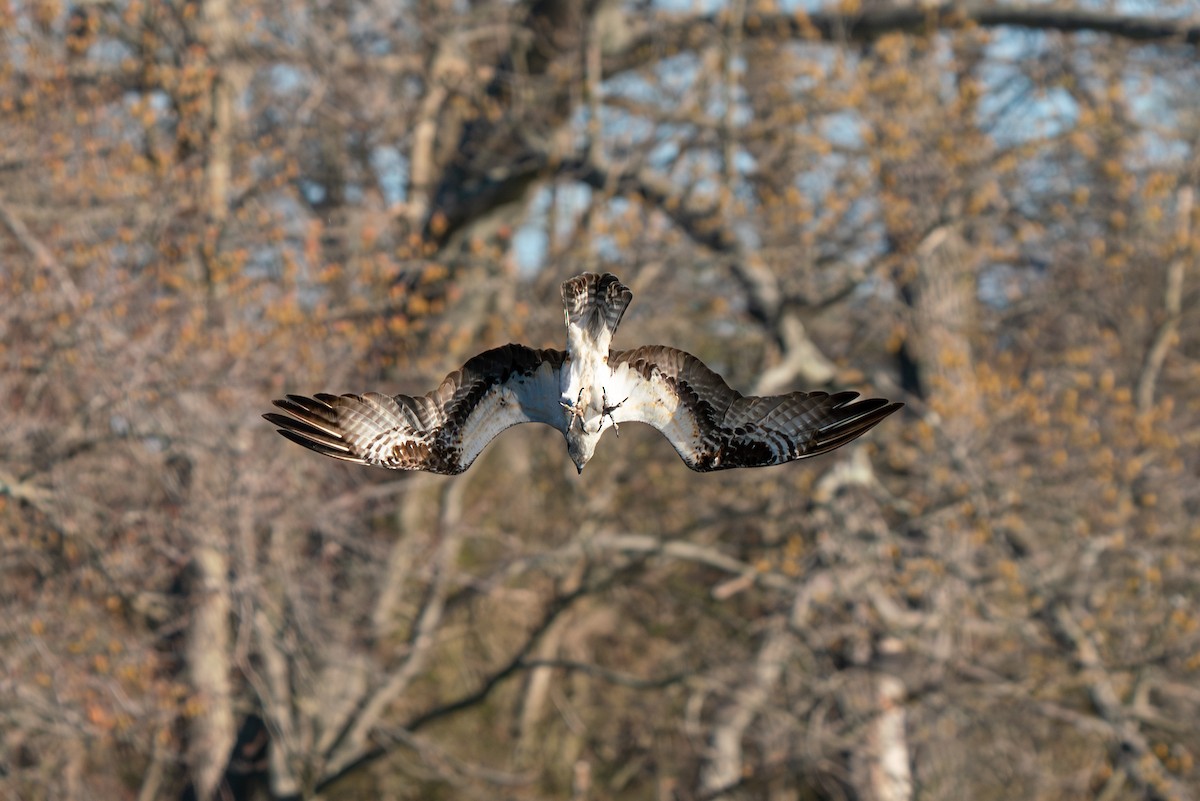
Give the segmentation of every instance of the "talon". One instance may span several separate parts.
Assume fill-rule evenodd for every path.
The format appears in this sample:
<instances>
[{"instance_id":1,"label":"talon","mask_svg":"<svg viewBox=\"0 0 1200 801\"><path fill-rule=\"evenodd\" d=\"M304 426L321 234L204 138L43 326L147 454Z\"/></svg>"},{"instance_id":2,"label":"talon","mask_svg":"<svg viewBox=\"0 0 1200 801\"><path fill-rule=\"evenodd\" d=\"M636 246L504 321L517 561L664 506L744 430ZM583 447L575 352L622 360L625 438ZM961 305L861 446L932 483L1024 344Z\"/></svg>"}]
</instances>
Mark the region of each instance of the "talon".
<instances>
[{"instance_id":1,"label":"talon","mask_svg":"<svg viewBox=\"0 0 1200 801\"><path fill-rule=\"evenodd\" d=\"M560 400L560 404L563 408L571 413L571 419L568 426L568 432L574 425L576 420L580 422L581 431L583 428L583 411L580 407L583 393L583 388L581 388L576 401L573 405Z\"/></svg>"},{"instance_id":2,"label":"talon","mask_svg":"<svg viewBox=\"0 0 1200 801\"><path fill-rule=\"evenodd\" d=\"M608 405L606 391L602 387L602 403L601 424L606 415L611 421L615 436L619 437L619 427L615 419L611 413L621 406L624 402L628 400L628 397L614 405Z\"/></svg>"}]
</instances>

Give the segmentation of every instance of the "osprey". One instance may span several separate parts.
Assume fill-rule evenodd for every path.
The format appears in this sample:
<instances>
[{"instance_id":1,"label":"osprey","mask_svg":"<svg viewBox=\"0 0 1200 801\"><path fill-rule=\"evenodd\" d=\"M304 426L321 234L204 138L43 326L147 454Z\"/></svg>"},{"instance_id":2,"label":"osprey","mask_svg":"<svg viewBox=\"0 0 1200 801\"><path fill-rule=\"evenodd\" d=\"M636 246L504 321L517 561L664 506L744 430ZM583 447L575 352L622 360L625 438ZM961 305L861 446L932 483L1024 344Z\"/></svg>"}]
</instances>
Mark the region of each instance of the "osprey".
<instances>
[{"instance_id":1,"label":"osprey","mask_svg":"<svg viewBox=\"0 0 1200 801\"><path fill-rule=\"evenodd\" d=\"M611 339L633 295L613 274L584 273L562 284L567 330L567 350L539 350L513 343L476 355L427 395L416 397L386 394L289 396L273 403L287 414L264 414L286 438L314 451L341 460L396 469L455 474L465 471L493 438L512 425L535 422L554 426L565 436L569 456L581 473L604 432L626 422L644 422L662 431L691 470L702 471L775 465L833 450L857 438L904 405L881 399L856 400L858 392L796 392L768 397L742 396L693 355L663 345L621 351L610 351Z\"/></svg>"}]
</instances>

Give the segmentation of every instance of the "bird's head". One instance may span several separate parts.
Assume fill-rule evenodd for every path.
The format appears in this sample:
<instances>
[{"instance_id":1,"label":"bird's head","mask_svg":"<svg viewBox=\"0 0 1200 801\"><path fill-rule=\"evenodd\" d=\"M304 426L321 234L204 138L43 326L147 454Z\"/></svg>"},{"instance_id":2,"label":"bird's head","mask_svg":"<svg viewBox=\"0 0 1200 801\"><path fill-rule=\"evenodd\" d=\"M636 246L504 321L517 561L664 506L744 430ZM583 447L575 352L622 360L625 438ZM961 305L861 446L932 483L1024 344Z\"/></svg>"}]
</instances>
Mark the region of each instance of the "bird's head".
<instances>
[{"instance_id":1,"label":"bird's head","mask_svg":"<svg viewBox=\"0 0 1200 801\"><path fill-rule=\"evenodd\" d=\"M596 445L600 438L600 432L586 433L576 430L571 431L567 438L568 452L570 457L576 466L580 474L584 467L594 454Z\"/></svg>"}]
</instances>

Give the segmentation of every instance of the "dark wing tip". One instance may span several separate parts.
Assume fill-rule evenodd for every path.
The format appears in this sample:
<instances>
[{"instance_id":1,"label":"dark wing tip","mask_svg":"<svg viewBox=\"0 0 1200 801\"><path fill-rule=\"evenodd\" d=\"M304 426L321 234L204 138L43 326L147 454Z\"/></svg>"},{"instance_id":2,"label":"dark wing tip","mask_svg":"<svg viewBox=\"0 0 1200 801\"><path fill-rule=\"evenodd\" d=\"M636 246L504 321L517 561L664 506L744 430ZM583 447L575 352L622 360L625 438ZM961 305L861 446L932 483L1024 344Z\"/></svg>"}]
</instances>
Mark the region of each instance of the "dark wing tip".
<instances>
[{"instance_id":1,"label":"dark wing tip","mask_svg":"<svg viewBox=\"0 0 1200 801\"><path fill-rule=\"evenodd\" d=\"M275 399L272 404L285 411L287 415L272 412L263 414L263 418L277 427L278 433L291 441L317 453L337 459L362 464L366 461L353 453L351 447L343 438L332 415L333 409L329 402L336 400L336 396L321 394L313 398L297 395L287 395L285 399Z\"/></svg>"},{"instance_id":2,"label":"dark wing tip","mask_svg":"<svg viewBox=\"0 0 1200 801\"><path fill-rule=\"evenodd\" d=\"M904 402L892 402L882 398L872 398L854 402L859 394L855 392L845 392L830 396L833 403L829 409L829 420L817 429L816 435L803 455L810 456L828 452L847 444L873 428L886 418L904 406Z\"/></svg>"},{"instance_id":3,"label":"dark wing tip","mask_svg":"<svg viewBox=\"0 0 1200 801\"><path fill-rule=\"evenodd\" d=\"M324 444L296 431L282 428L277 431L287 439L319 454L331 457L339 460L361 464L366 464L365 460L350 453L346 450Z\"/></svg>"}]
</instances>

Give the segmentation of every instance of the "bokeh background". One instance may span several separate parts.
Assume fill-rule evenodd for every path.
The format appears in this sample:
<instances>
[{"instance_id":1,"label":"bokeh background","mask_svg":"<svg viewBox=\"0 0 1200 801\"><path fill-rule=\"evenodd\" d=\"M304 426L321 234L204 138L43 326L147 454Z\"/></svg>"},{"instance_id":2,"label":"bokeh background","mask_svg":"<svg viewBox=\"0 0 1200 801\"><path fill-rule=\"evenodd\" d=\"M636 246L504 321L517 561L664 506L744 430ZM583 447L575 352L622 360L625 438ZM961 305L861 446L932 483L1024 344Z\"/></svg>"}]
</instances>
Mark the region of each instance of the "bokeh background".
<instances>
[{"instance_id":1,"label":"bokeh background","mask_svg":"<svg viewBox=\"0 0 1200 801\"><path fill-rule=\"evenodd\" d=\"M1200 797L1200 322L1199 318L1200 10L1194 2L814 2L629 0L6 0L0 7L0 799L873 799L1183 799ZM427 391L473 353L508 341L563 347L559 282L584 270L615 271L636 293L616 344L665 343L696 353L745 393L848 387L908 404L867 437L825 458L769 469L693 475L653 430L626 425L577 478L557 432L533 425L503 433L467 474L453 479L344 466L286 443L259 417L282 392Z\"/></svg>"}]
</instances>

